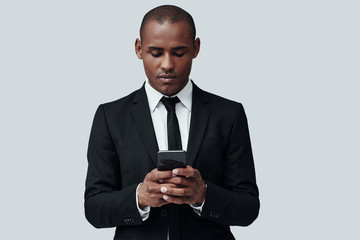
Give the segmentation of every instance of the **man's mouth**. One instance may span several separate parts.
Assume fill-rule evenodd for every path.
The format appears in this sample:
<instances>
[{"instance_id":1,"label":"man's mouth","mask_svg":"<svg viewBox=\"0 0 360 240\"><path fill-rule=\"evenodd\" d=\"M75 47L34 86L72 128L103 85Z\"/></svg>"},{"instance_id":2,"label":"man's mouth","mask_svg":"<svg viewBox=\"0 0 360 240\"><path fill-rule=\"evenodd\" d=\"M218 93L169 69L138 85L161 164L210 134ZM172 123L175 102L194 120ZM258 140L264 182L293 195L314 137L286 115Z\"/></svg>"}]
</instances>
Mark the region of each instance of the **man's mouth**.
<instances>
[{"instance_id":1,"label":"man's mouth","mask_svg":"<svg viewBox=\"0 0 360 240\"><path fill-rule=\"evenodd\" d=\"M167 74L162 74L161 76L160 74L158 78L163 81L168 82L169 82L176 78L176 77L175 75Z\"/></svg>"},{"instance_id":2,"label":"man's mouth","mask_svg":"<svg viewBox=\"0 0 360 240\"><path fill-rule=\"evenodd\" d=\"M158 78L175 78L175 75L167 74L163 74L158 76L160 77Z\"/></svg>"}]
</instances>

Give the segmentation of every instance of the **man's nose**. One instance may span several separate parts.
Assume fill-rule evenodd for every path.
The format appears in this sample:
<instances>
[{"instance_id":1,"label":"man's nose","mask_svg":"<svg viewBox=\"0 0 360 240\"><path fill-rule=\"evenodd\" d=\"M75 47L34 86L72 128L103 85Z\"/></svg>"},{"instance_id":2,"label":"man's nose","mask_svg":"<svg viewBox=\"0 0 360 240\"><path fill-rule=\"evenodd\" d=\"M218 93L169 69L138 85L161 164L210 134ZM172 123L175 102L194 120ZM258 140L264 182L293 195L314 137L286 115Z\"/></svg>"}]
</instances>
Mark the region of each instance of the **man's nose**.
<instances>
[{"instance_id":1,"label":"man's nose","mask_svg":"<svg viewBox=\"0 0 360 240\"><path fill-rule=\"evenodd\" d=\"M174 68L174 63L171 55L169 54L165 54L162 60L161 65L162 70L166 71L169 72L167 71L172 71Z\"/></svg>"}]
</instances>

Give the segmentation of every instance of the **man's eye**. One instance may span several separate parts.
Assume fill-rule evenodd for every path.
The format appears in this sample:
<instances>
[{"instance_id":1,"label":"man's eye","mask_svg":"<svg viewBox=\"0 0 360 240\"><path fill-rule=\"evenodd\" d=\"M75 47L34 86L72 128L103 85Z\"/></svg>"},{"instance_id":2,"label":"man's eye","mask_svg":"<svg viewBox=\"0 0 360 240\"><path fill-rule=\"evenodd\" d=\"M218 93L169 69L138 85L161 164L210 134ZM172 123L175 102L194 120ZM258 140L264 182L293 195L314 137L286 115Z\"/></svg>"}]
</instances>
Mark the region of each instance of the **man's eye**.
<instances>
[{"instance_id":1,"label":"man's eye","mask_svg":"<svg viewBox=\"0 0 360 240\"><path fill-rule=\"evenodd\" d=\"M156 58L161 56L161 53L150 53L152 56Z\"/></svg>"},{"instance_id":2,"label":"man's eye","mask_svg":"<svg viewBox=\"0 0 360 240\"><path fill-rule=\"evenodd\" d=\"M175 53L173 54L177 57L181 57L184 56L185 53Z\"/></svg>"}]
</instances>

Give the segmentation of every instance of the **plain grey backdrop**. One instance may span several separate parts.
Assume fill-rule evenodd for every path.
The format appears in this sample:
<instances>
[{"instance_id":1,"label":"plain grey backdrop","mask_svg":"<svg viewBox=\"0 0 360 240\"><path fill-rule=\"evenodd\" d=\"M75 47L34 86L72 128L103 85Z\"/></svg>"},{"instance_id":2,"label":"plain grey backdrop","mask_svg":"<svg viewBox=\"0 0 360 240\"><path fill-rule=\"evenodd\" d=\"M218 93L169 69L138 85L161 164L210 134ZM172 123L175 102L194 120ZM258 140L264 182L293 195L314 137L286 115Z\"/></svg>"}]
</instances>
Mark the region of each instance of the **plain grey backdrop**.
<instances>
[{"instance_id":1,"label":"plain grey backdrop","mask_svg":"<svg viewBox=\"0 0 360 240\"><path fill-rule=\"evenodd\" d=\"M260 215L254 224L247 228L231 227L237 239L359 239L360 195L359 191L360 95L360 65L359 2L347 0L249 1L117 1L69 0L55 1L43 0L21 1L1 0L0 5L0 149L0 229L0 239L112 239L114 229L96 230L85 220L83 208L83 191L87 164L86 155L88 138L95 110L99 104L120 98L139 88L145 79L142 63L135 55L134 44L143 15L153 7L167 3L179 5L191 13L195 20L201 43L200 54L194 62L191 78L203 89L243 103L248 116L261 200Z\"/></svg>"}]
</instances>

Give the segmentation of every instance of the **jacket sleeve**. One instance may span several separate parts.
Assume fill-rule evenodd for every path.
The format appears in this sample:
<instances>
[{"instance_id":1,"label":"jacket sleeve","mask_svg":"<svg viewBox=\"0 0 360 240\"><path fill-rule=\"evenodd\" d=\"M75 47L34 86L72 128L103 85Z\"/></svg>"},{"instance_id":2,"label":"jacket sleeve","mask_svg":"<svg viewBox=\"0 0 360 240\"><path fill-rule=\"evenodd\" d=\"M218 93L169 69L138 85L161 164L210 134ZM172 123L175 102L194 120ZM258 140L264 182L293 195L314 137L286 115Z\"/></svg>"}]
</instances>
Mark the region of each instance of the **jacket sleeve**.
<instances>
[{"instance_id":1,"label":"jacket sleeve","mask_svg":"<svg viewBox=\"0 0 360 240\"><path fill-rule=\"evenodd\" d=\"M126 225L138 225L142 223L136 204L136 190L137 184L132 185L122 189L121 185L121 174L119 161L111 134L109 131L106 117L103 105L100 105L96 112L91 130L88 148L88 168L86 180L85 199L85 215L88 221L94 226L98 228L107 227L112 227Z\"/></svg>"},{"instance_id":2,"label":"jacket sleeve","mask_svg":"<svg viewBox=\"0 0 360 240\"><path fill-rule=\"evenodd\" d=\"M245 113L242 104L238 103L234 122L224 155L223 181L221 185L210 182L205 180L207 188L206 198L201 217L218 223L224 225L234 225L245 226L249 225L257 218L260 206L258 195L258 189L256 183L254 164L247 121Z\"/></svg>"}]
</instances>

